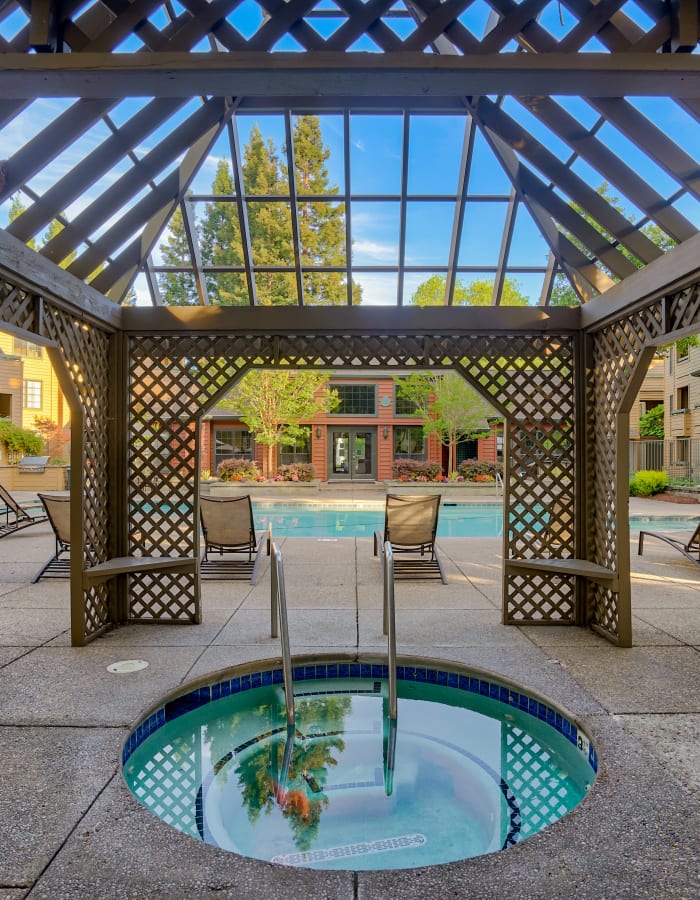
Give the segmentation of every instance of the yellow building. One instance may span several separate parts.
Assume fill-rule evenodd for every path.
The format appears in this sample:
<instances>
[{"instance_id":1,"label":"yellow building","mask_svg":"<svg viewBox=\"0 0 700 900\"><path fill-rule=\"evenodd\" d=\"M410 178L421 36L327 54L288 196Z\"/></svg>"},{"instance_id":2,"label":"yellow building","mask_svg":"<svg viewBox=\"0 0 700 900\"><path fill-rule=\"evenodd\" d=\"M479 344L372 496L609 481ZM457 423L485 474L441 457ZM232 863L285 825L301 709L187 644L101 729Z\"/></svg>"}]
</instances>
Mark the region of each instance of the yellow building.
<instances>
[{"instance_id":1,"label":"yellow building","mask_svg":"<svg viewBox=\"0 0 700 900\"><path fill-rule=\"evenodd\" d=\"M9 419L16 425L29 430L35 430L37 418L47 418L62 429L69 424L69 410L59 387L59 383L45 350L36 344L0 331L0 416Z\"/></svg>"}]
</instances>

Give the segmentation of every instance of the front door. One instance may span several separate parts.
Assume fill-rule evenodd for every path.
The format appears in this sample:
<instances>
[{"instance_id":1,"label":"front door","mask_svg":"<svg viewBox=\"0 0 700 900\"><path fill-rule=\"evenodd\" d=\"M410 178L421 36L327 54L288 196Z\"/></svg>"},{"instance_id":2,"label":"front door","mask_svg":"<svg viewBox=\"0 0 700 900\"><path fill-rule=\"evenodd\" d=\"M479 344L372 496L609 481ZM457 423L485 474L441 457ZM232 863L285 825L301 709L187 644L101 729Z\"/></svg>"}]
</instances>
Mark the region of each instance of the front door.
<instances>
[{"instance_id":1,"label":"front door","mask_svg":"<svg viewBox=\"0 0 700 900\"><path fill-rule=\"evenodd\" d=\"M359 429L331 430L331 444L330 449L331 457L329 470L331 479L366 480L374 480L376 476L376 464L375 445L376 429L363 430Z\"/></svg>"}]
</instances>

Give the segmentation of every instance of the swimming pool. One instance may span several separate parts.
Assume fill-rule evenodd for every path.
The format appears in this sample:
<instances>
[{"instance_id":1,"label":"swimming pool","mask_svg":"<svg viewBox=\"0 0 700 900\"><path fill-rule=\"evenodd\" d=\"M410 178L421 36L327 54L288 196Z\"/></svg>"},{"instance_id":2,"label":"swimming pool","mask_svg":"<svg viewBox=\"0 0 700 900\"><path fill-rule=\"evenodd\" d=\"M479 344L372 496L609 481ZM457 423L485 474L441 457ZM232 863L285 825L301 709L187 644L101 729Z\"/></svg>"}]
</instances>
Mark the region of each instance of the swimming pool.
<instances>
[{"instance_id":1,"label":"swimming pool","mask_svg":"<svg viewBox=\"0 0 700 900\"><path fill-rule=\"evenodd\" d=\"M360 504L300 503L263 503L253 500L253 507L256 529L266 531L271 524L273 535L280 537L341 538L372 537L375 530L384 528L384 502ZM440 509L437 537L500 537L503 533L503 507L501 503L457 503L443 505ZM696 517L630 517L630 528L632 532L642 529L661 531L692 530L698 522Z\"/></svg>"}]
</instances>

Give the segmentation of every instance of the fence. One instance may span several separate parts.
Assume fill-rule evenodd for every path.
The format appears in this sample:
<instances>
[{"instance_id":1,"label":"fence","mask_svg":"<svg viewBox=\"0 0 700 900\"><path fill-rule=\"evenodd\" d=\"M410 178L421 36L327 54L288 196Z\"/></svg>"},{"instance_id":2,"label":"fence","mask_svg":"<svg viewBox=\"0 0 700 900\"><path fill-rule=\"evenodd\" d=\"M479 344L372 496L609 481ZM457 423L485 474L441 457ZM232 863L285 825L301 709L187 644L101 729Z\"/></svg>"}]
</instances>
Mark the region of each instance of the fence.
<instances>
[{"instance_id":1,"label":"fence","mask_svg":"<svg viewBox=\"0 0 700 900\"><path fill-rule=\"evenodd\" d=\"M631 441L629 452L630 476L641 470L663 471L667 473L670 484L681 485L700 485L700 439L692 438L678 438L673 440L659 440Z\"/></svg>"}]
</instances>

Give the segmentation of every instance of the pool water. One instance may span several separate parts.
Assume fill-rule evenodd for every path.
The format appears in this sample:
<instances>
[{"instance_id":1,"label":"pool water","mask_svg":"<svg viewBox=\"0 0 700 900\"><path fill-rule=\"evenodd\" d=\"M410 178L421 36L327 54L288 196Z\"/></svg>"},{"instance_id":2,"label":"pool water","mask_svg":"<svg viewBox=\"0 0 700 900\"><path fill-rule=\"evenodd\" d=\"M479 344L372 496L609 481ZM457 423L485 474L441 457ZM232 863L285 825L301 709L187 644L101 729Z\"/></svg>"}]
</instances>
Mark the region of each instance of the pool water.
<instances>
[{"instance_id":1,"label":"pool water","mask_svg":"<svg viewBox=\"0 0 700 900\"><path fill-rule=\"evenodd\" d=\"M253 858L306 868L363 870L407 868L443 863L506 849L558 820L584 798L595 777L597 759L588 739L562 715L530 697L478 678L426 671L445 684L417 682L415 669L399 669L398 717L394 733L389 726L386 678L312 678L295 683L296 729L288 739L283 688L276 672L261 673L205 688L210 700L200 705L202 689L165 706L134 732L123 753L125 780L137 799L162 819L198 840ZM391 741L395 740L394 767L389 766ZM371 666L371 670L386 675L386 666ZM323 674L341 670L323 666Z\"/></svg>"},{"instance_id":2,"label":"pool water","mask_svg":"<svg viewBox=\"0 0 700 900\"><path fill-rule=\"evenodd\" d=\"M273 536L282 537L288 536L320 538L372 537L375 530L383 530L385 511L383 503L356 507L329 504L261 503L253 501L254 518L257 529L266 531L271 524ZM503 533L503 506L499 503L460 503L441 505L437 533L438 537L500 537ZM679 517L630 517L630 531L637 531L641 529L661 531L690 530L695 528L698 519Z\"/></svg>"}]
</instances>

